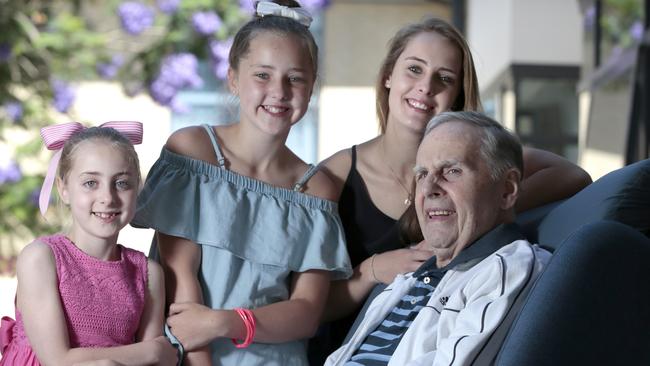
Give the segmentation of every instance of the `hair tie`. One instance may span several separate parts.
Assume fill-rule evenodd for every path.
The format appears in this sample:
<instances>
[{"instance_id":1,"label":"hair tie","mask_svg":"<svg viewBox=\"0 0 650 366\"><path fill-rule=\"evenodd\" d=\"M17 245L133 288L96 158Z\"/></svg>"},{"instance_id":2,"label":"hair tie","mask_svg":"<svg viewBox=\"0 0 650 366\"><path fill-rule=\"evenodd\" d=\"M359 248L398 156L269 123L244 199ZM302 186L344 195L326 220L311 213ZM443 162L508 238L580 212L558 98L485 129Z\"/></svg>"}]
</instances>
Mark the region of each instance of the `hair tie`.
<instances>
[{"instance_id":1,"label":"hair tie","mask_svg":"<svg viewBox=\"0 0 650 366\"><path fill-rule=\"evenodd\" d=\"M57 150L50 162L48 168L39 196L39 210L44 217L49 204L51 192L57 168L61 157L62 149L66 142L73 136L87 128L77 122L70 122L57 125L44 127L40 129L40 133L45 145L48 150ZM143 127L141 122L131 121L111 121L98 126L105 128L112 128L116 130L126 137L133 145L142 143Z\"/></svg>"},{"instance_id":2,"label":"hair tie","mask_svg":"<svg viewBox=\"0 0 650 366\"><path fill-rule=\"evenodd\" d=\"M313 19L308 11L302 8L290 8L282 5L267 1L260 1L257 5L256 10L256 14L261 17L271 15L289 18L294 20L306 27L309 27Z\"/></svg>"}]
</instances>

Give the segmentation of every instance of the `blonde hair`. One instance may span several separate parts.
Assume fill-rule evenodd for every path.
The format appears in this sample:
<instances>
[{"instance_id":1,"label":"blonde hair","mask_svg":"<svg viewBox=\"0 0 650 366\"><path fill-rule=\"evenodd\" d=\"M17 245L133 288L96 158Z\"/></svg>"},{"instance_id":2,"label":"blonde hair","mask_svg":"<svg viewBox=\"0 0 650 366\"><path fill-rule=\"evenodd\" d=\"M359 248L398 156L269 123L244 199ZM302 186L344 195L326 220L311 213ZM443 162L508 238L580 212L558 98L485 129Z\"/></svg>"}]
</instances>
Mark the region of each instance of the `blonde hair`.
<instances>
[{"instance_id":1,"label":"blonde hair","mask_svg":"<svg viewBox=\"0 0 650 366\"><path fill-rule=\"evenodd\" d=\"M137 183L139 187L141 180L141 176L138 156L131 142L123 135L115 129L107 127L90 127L72 136L64 145L59 163L57 175L64 183L74 163L75 154L81 142L93 140L104 141L108 142L114 147L123 152L126 157L128 164L133 168L136 173Z\"/></svg>"}]
</instances>

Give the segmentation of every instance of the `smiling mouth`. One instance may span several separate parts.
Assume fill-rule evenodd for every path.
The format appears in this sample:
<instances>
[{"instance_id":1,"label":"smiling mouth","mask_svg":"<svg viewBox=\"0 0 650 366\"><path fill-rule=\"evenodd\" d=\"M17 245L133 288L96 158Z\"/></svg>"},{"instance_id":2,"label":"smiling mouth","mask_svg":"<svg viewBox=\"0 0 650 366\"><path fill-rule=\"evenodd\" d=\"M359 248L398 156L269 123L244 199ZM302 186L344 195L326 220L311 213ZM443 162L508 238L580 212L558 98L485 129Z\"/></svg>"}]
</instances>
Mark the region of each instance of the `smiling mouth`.
<instances>
[{"instance_id":1,"label":"smiling mouth","mask_svg":"<svg viewBox=\"0 0 650 366\"><path fill-rule=\"evenodd\" d=\"M117 212L106 213L102 212L92 212L93 215L101 219L105 220L109 220L114 218L116 217L121 213Z\"/></svg>"},{"instance_id":2,"label":"smiling mouth","mask_svg":"<svg viewBox=\"0 0 650 366\"><path fill-rule=\"evenodd\" d=\"M262 105L262 108L266 111L272 114L280 114L288 111L290 109L287 107L282 107L266 105Z\"/></svg>"},{"instance_id":3,"label":"smiling mouth","mask_svg":"<svg viewBox=\"0 0 650 366\"><path fill-rule=\"evenodd\" d=\"M450 216L456 212L452 210L443 210L437 209L435 210L427 210L426 213L427 217L431 219L441 217L446 217Z\"/></svg>"},{"instance_id":4,"label":"smiling mouth","mask_svg":"<svg viewBox=\"0 0 650 366\"><path fill-rule=\"evenodd\" d=\"M428 112L432 110L434 108L433 107L414 99L407 99L407 103L412 107L416 109L424 112Z\"/></svg>"}]
</instances>

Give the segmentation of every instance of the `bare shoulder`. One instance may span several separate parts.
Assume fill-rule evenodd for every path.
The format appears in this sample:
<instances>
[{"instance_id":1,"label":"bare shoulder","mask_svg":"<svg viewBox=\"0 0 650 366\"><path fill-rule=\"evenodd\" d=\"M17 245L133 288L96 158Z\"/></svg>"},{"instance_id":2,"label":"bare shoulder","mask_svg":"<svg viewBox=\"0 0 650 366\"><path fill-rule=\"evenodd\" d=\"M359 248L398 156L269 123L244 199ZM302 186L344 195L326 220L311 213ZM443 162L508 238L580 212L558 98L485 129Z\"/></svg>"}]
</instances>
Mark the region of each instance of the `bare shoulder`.
<instances>
[{"instance_id":1,"label":"bare shoulder","mask_svg":"<svg viewBox=\"0 0 650 366\"><path fill-rule=\"evenodd\" d=\"M25 247L18 256L16 266L16 270L18 281L18 287L21 289L19 293L32 293L41 291L52 286L56 286L56 264L53 252L48 245L40 241L36 240ZM22 299L20 295L19 301Z\"/></svg>"},{"instance_id":2,"label":"bare shoulder","mask_svg":"<svg viewBox=\"0 0 650 366\"><path fill-rule=\"evenodd\" d=\"M53 266L55 263L54 255L50 247L46 244L38 240L35 240L29 244L22 250L17 259L17 269L20 273L21 268L29 270L36 270L41 269L45 266Z\"/></svg>"},{"instance_id":3,"label":"bare shoulder","mask_svg":"<svg viewBox=\"0 0 650 366\"><path fill-rule=\"evenodd\" d=\"M344 185L351 168L352 161L351 156L351 149L348 148L340 151L322 161L319 165L319 173L322 173L327 176L333 185L335 192L335 196L334 200L338 201Z\"/></svg>"},{"instance_id":4,"label":"bare shoulder","mask_svg":"<svg viewBox=\"0 0 650 366\"><path fill-rule=\"evenodd\" d=\"M339 195L341 194L337 190L333 180L326 174L319 169L308 181L305 186L305 190L304 193L308 194L327 200L334 201L338 201Z\"/></svg>"},{"instance_id":5,"label":"bare shoulder","mask_svg":"<svg viewBox=\"0 0 650 366\"><path fill-rule=\"evenodd\" d=\"M168 150L181 155L187 156L191 158L203 160L209 160L214 154L210 139L204 128L200 126L190 126L178 130L172 133L168 139L165 146Z\"/></svg>"}]
</instances>

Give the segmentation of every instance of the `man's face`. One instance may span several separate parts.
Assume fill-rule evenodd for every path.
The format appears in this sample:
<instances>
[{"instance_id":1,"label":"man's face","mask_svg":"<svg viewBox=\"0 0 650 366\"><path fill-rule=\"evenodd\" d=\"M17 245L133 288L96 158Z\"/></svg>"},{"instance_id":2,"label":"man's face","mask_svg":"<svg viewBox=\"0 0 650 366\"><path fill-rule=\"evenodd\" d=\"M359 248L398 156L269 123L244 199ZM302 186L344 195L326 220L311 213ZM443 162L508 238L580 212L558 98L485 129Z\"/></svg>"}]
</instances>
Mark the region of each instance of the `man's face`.
<instances>
[{"instance_id":1,"label":"man's face","mask_svg":"<svg viewBox=\"0 0 650 366\"><path fill-rule=\"evenodd\" d=\"M479 128L463 122L451 121L438 126L426 135L419 148L416 159L416 187L415 204L419 222L426 242L434 250L439 262L451 260L463 249L485 233L498 225L503 219L503 214L510 201L505 199L509 191L506 179L492 180L489 168L480 152L481 145Z\"/></svg>"}]
</instances>

